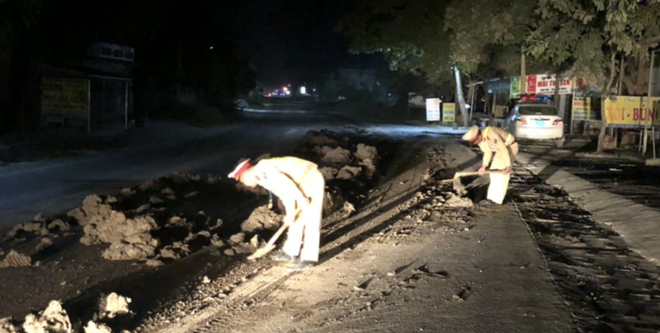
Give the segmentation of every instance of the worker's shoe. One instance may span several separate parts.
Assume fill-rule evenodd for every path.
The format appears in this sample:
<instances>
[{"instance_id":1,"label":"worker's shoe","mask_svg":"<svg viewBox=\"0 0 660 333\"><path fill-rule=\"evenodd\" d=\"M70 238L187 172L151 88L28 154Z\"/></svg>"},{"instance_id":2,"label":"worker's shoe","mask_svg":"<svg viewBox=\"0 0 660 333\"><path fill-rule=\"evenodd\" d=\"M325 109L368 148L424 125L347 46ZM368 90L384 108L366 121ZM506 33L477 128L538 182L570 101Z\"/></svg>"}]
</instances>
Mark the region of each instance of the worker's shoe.
<instances>
[{"instance_id":1,"label":"worker's shoe","mask_svg":"<svg viewBox=\"0 0 660 333\"><path fill-rule=\"evenodd\" d=\"M290 265L287 269L288 271L293 272L297 272L305 270L312 267L314 264L314 262L301 260L294 264Z\"/></svg>"},{"instance_id":2,"label":"worker's shoe","mask_svg":"<svg viewBox=\"0 0 660 333\"><path fill-rule=\"evenodd\" d=\"M492 207L500 205L488 199L485 199L481 201L477 204L481 207Z\"/></svg>"},{"instance_id":3,"label":"worker's shoe","mask_svg":"<svg viewBox=\"0 0 660 333\"><path fill-rule=\"evenodd\" d=\"M291 256L284 253L279 253L272 256L271 257L272 260L279 262L294 262L296 258L296 257Z\"/></svg>"}]
</instances>

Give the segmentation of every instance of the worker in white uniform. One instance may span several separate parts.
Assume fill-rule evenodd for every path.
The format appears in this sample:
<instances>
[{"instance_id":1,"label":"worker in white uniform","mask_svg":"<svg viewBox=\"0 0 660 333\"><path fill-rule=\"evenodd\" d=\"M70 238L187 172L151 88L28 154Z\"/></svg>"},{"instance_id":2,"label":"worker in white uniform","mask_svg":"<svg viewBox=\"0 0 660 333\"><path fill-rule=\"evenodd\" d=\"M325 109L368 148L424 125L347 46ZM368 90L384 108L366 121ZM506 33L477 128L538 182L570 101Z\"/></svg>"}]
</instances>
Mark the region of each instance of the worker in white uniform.
<instances>
[{"instance_id":1,"label":"worker in white uniform","mask_svg":"<svg viewBox=\"0 0 660 333\"><path fill-rule=\"evenodd\" d=\"M488 199L498 204L502 204L505 198L510 178L510 173L517 154L519 150L519 146L512 134L500 128L494 127L487 127L481 130L476 126L472 126L468 132L463 135L462 139L477 145L484 154L482 164L479 170L479 175L483 175L488 167L492 170L497 172L490 173L490 183L487 198Z\"/></svg>"},{"instance_id":2,"label":"worker in white uniform","mask_svg":"<svg viewBox=\"0 0 660 333\"><path fill-rule=\"evenodd\" d=\"M271 192L281 200L285 210L284 224L289 225L288 236L283 248L284 256L275 256L275 260L286 260L292 263L290 269L296 271L308 268L318 261L319 255L322 213L325 185L325 181L316 164L296 157L278 157L260 160L256 165L251 165L249 159L240 162L229 176L249 187L260 186Z\"/></svg>"}]
</instances>

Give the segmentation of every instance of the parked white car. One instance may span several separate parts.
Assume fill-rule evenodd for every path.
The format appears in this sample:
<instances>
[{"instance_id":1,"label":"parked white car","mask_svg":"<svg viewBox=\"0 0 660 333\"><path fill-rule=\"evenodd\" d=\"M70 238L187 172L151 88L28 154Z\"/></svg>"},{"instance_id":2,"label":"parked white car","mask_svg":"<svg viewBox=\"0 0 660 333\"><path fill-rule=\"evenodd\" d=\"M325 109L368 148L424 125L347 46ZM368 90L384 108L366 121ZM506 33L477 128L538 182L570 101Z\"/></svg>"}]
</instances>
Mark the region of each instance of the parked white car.
<instances>
[{"instance_id":1,"label":"parked white car","mask_svg":"<svg viewBox=\"0 0 660 333\"><path fill-rule=\"evenodd\" d=\"M556 107L541 101L522 101L516 105L507 119L506 126L516 139L531 139L554 140L563 142L564 134L564 124L562 119L559 115Z\"/></svg>"}]
</instances>

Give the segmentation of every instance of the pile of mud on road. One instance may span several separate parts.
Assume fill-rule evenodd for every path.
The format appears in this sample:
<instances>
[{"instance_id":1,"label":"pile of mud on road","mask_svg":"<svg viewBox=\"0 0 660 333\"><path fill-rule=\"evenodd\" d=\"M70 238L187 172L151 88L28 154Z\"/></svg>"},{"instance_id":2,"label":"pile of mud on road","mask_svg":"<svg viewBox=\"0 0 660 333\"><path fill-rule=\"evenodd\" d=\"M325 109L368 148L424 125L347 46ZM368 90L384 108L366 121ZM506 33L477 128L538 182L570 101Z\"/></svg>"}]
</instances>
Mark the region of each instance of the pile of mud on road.
<instances>
[{"instance_id":1,"label":"pile of mud on road","mask_svg":"<svg viewBox=\"0 0 660 333\"><path fill-rule=\"evenodd\" d=\"M239 265L280 227L282 217L278 208L268 209L266 192L262 189L249 189L224 176L230 170L218 170L217 175L198 175L178 173L110 194L90 194L83 200L82 205L58 216L37 215L32 221L17 224L0 240L0 332L26 331L29 321L49 313L63 313L66 318L54 332L96 332L83 328L100 317L98 307L99 299L116 292L133 299L130 318L135 322L149 310L164 302L179 290L184 289L209 265L217 266L214 275L221 275L223 270ZM392 157L387 154L398 142L383 136L376 137L353 131L336 132L310 130L288 154L316 162L326 179L325 216L340 211L349 214L361 205L366 193L381 177L380 169ZM133 327L130 320L104 321L96 329L116 332ZM267 158L267 154L256 159Z\"/></svg>"}]
</instances>

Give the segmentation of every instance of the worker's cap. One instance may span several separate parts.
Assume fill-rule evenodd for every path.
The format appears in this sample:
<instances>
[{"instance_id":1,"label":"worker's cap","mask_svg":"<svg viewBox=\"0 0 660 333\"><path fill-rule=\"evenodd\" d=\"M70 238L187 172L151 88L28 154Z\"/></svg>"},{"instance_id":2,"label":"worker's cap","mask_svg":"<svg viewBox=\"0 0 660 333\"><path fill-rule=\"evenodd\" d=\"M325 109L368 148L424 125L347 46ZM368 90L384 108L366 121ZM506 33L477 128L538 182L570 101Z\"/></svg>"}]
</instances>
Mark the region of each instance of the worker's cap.
<instances>
[{"instance_id":1,"label":"worker's cap","mask_svg":"<svg viewBox=\"0 0 660 333\"><path fill-rule=\"evenodd\" d=\"M468 141L473 141L477 136L479 132L479 130L478 126L472 126L462 137L463 140Z\"/></svg>"},{"instance_id":2,"label":"worker's cap","mask_svg":"<svg viewBox=\"0 0 660 333\"><path fill-rule=\"evenodd\" d=\"M235 168L228 176L230 178L238 179L242 173L246 170L251 166L250 161L250 159L245 158L247 159L242 159L240 160Z\"/></svg>"}]
</instances>

